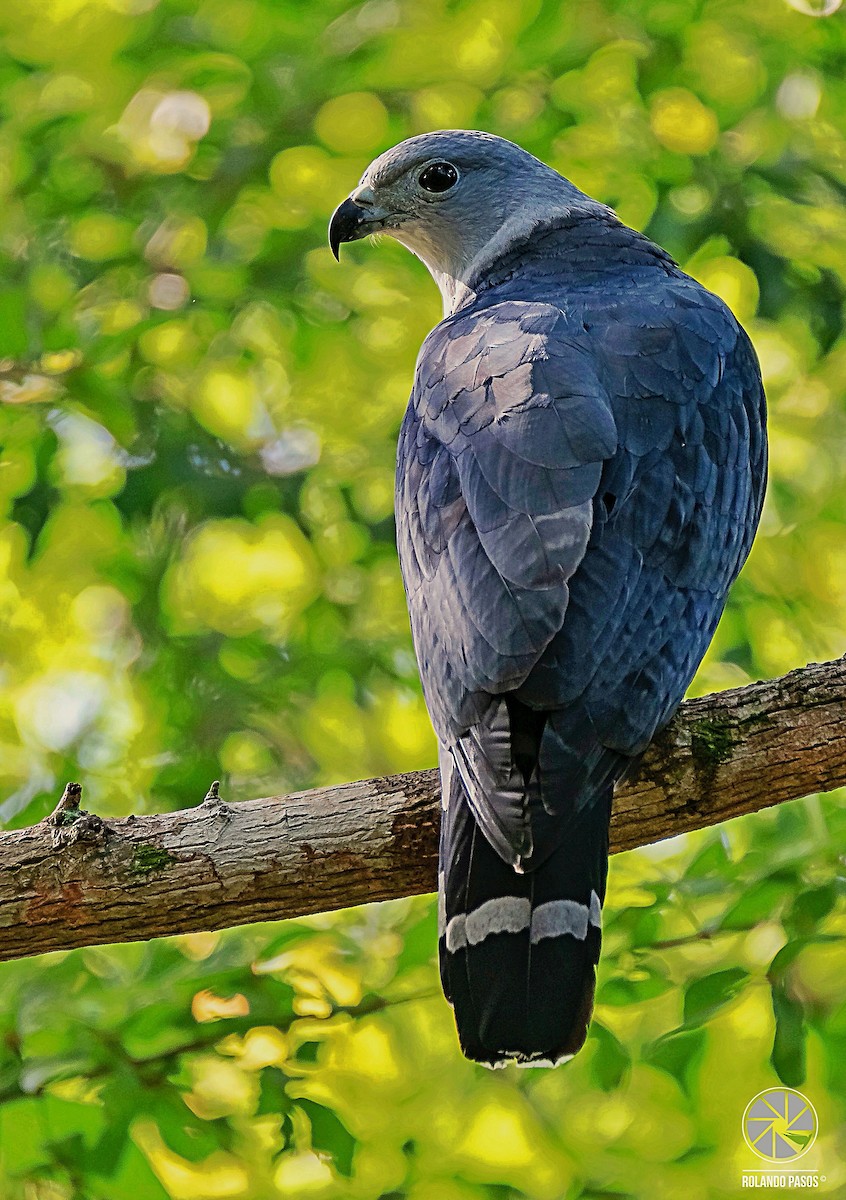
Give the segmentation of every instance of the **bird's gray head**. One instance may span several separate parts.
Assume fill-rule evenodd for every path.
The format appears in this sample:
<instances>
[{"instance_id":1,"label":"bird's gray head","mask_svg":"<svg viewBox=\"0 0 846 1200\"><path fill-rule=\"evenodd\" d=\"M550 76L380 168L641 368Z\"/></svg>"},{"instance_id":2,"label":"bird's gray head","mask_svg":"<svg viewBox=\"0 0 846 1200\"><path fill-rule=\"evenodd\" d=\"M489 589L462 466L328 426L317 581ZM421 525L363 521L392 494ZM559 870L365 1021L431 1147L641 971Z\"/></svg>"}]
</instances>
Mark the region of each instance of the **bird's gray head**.
<instances>
[{"instance_id":1,"label":"bird's gray head","mask_svg":"<svg viewBox=\"0 0 846 1200\"><path fill-rule=\"evenodd\" d=\"M386 151L367 168L358 186L333 214L329 229L330 247L337 258L339 245L382 230L402 243L425 263L442 291L446 312L451 311L486 266L495 260L513 240L530 232L536 225L570 213L574 207L602 209L562 176L518 146L499 137L475 131L442 131L415 136Z\"/></svg>"}]
</instances>

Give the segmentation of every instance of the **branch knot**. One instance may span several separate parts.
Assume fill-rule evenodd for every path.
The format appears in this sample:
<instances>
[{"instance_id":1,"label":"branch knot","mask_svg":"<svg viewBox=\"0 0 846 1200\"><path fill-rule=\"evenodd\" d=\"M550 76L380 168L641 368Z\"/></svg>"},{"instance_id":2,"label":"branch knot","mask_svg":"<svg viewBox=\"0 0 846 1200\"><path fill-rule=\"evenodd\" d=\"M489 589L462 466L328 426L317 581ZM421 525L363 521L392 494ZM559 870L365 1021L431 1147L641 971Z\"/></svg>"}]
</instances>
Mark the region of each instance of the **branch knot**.
<instances>
[{"instance_id":1,"label":"branch knot","mask_svg":"<svg viewBox=\"0 0 846 1200\"><path fill-rule=\"evenodd\" d=\"M60 849L71 846L80 841L104 843L112 831L103 819L96 815L81 809L82 788L79 783L68 782L56 807L44 823L52 828L51 844L53 849Z\"/></svg>"}]
</instances>

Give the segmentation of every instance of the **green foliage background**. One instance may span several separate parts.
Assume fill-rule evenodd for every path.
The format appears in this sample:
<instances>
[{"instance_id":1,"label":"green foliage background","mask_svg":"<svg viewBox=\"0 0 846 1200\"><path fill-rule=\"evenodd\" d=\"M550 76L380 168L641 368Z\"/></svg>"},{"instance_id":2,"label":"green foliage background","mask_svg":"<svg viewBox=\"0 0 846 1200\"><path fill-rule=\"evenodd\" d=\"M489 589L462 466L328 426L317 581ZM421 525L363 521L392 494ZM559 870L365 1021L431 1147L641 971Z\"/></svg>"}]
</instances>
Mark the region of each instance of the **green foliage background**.
<instances>
[{"instance_id":1,"label":"green foliage background","mask_svg":"<svg viewBox=\"0 0 846 1200\"><path fill-rule=\"evenodd\" d=\"M81 778L88 806L105 815L193 805L217 776L230 800L435 763L417 680L395 557L391 515L395 440L420 339L440 317L437 292L420 265L393 243L354 247L336 267L324 243L327 218L376 152L414 131L479 126L517 140L660 241L698 278L725 297L753 333L772 406L772 480L761 533L695 688L720 688L842 653L846 620L846 335L846 15L830 0L394 0L16 0L0 13L0 610L0 818L14 828L45 816L67 778ZM0 967L0 1192L5 1200L132 1200L293 1197L427 1200L727 1197L740 1192L740 1169L760 1166L740 1140L740 1114L756 1091L779 1081L802 1087L819 1111L820 1139L802 1164L820 1169L832 1196L846 1186L843 1142L846 1047L844 913L837 875L844 814L832 797L790 804L714 831L614 859L595 1026L585 1051L562 1070L488 1073L462 1061L436 980L432 901L404 901L303 921L46 957Z\"/></svg>"}]
</instances>

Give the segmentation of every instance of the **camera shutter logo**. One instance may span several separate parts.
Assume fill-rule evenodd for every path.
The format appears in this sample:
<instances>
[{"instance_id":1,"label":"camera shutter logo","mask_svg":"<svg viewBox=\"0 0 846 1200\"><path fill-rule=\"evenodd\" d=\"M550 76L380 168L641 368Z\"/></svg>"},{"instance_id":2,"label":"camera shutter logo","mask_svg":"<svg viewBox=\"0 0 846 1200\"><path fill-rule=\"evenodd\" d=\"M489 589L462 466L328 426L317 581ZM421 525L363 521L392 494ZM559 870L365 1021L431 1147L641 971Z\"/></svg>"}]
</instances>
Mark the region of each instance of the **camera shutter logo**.
<instances>
[{"instance_id":1,"label":"camera shutter logo","mask_svg":"<svg viewBox=\"0 0 846 1200\"><path fill-rule=\"evenodd\" d=\"M747 1146L761 1158L771 1163L787 1164L804 1155L814 1143L818 1129L817 1115L810 1101L801 1093L789 1088L772 1088L761 1092L749 1102L743 1116L743 1133Z\"/></svg>"}]
</instances>

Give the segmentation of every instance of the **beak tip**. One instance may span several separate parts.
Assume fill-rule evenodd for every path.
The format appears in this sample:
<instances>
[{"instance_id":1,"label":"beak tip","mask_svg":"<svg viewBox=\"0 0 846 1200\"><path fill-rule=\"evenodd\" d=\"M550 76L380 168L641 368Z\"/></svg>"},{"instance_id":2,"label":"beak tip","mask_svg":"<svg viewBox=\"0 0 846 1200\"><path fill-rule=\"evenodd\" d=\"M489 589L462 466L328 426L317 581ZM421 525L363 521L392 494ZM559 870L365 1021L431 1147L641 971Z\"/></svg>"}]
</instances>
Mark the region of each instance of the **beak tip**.
<instances>
[{"instance_id":1,"label":"beak tip","mask_svg":"<svg viewBox=\"0 0 846 1200\"><path fill-rule=\"evenodd\" d=\"M350 198L347 198L336 210L331 219L328 232L329 246L336 261L340 261L340 245L346 242L357 240L363 236L368 214Z\"/></svg>"}]
</instances>

